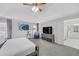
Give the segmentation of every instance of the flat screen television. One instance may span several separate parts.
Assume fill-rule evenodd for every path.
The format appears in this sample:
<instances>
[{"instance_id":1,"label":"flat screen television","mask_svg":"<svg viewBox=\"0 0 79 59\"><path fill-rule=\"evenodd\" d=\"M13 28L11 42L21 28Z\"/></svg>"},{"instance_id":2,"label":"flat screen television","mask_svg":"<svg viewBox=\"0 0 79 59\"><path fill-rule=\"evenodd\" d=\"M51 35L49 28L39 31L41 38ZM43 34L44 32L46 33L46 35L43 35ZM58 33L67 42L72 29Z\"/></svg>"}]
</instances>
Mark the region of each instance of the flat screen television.
<instances>
[{"instance_id":1,"label":"flat screen television","mask_svg":"<svg viewBox=\"0 0 79 59\"><path fill-rule=\"evenodd\" d=\"M43 33L48 34L52 34L52 26L48 27L43 27Z\"/></svg>"}]
</instances>

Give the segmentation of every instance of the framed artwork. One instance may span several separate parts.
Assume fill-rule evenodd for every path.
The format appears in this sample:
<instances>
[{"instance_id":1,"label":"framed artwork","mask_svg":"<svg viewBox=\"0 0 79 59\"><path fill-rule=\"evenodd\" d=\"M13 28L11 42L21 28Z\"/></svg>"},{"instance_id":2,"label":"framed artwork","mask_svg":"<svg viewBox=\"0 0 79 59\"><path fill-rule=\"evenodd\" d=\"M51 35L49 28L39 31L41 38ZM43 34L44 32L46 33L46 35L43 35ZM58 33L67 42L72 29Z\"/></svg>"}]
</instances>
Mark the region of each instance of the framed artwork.
<instances>
[{"instance_id":1,"label":"framed artwork","mask_svg":"<svg viewBox=\"0 0 79 59\"><path fill-rule=\"evenodd\" d=\"M19 24L19 30L24 31L30 30L29 29L29 25L27 24Z\"/></svg>"}]
</instances>

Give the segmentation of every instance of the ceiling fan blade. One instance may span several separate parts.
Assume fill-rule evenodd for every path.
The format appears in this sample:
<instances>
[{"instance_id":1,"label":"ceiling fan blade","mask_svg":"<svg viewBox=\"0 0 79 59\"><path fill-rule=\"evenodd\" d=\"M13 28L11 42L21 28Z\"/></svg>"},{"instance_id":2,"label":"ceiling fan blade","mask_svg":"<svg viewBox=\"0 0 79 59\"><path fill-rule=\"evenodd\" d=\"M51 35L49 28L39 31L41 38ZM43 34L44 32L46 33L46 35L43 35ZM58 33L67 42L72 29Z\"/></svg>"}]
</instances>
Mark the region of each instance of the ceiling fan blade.
<instances>
[{"instance_id":1,"label":"ceiling fan blade","mask_svg":"<svg viewBox=\"0 0 79 59\"><path fill-rule=\"evenodd\" d=\"M38 6L45 5L47 3L23 3L23 5L24 5L35 6L33 5Z\"/></svg>"},{"instance_id":2,"label":"ceiling fan blade","mask_svg":"<svg viewBox=\"0 0 79 59\"><path fill-rule=\"evenodd\" d=\"M34 5L31 3L23 3L23 5L27 5L32 6Z\"/></svg>"},{"instance_id":3,"label":"ceiling fan blade","mask_svg":"<svg viewBox=\"0 0 79 59\"><path fill-rule=\"evenodd\" d=\"M38 3L38 6L41 6L47 4L45 3Z\"/></svg>"}]
</instances>

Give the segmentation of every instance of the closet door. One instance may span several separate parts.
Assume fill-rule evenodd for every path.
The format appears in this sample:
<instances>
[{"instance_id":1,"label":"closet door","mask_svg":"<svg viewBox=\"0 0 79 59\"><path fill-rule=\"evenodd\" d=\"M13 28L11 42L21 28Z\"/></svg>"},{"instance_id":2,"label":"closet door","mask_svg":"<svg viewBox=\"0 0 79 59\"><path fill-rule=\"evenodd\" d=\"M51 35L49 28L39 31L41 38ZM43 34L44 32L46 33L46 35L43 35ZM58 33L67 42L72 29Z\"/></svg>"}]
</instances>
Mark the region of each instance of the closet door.
<instances>
[{"instance_id":1,"label":"closet door","mask_svg":"<svg viewBox=\"0 0 79 59\"><path fill-rule=\"evenodd\" d=\"M7 19L7 32L8 38L6 39L12 39L12 20L11 19Z\"/></svg>"}]
</instances>

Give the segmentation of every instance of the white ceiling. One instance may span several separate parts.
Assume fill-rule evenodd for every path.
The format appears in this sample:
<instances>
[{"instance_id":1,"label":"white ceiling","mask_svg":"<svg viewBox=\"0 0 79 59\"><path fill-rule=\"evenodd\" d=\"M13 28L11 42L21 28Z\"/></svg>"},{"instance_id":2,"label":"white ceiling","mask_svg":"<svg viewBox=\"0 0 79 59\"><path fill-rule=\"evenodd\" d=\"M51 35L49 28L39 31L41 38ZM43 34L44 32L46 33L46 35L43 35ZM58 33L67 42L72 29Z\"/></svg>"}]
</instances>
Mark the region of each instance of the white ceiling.
<instances>
[{"instance_id":1,"label":"white ceiling","mask_svg":"<svg viewBox=\"0 0 79 59\"><path fill-rule=\"evenodd\" d=\"M25 6L24 6L20 3L0 3L0 16L4 17L11 18L14 20L21 20L29 22L36 23L38 22L39 23L47 21L56 19L57 18L64 17L69 15L69 16L73 14L75 14L79 12L79 4L75 3L69 3L71 4L67 3L51 3L47 4L43 7L43 11L42 12L38 12L36 13L32 12L31 8L33 7Z\"/></svg>"}]
</instances>

